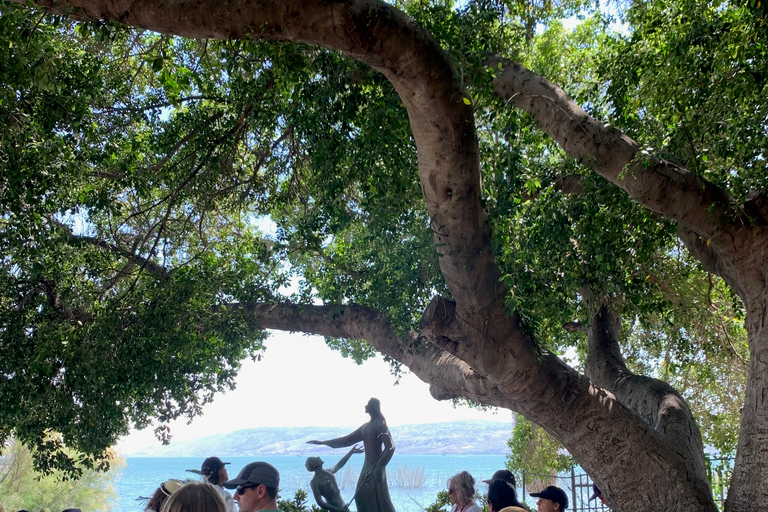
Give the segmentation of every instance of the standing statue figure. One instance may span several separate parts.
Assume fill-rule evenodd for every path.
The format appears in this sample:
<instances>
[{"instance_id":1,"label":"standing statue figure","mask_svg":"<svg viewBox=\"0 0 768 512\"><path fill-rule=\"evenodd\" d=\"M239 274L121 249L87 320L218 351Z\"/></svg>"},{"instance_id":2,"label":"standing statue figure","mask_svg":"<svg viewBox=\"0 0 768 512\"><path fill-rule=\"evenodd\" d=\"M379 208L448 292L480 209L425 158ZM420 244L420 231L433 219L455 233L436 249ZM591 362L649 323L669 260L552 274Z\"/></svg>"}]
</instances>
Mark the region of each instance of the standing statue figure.
<instances>
[{"instance_id":1,"label":"standing statue figure","mask_svg":"<svg viewBox=\"0 0 768 512\"><path fill-rule=\"evenodd\" d=\"M351 446L359 442L363 442L365 455L363 467L361 471L354 497L358 512L395 512L389 493L386 475L386 466L393 456L395 449L393 441L385 420L380 409L380 401L375 398L371 398L365 407L365 412L370 415L370 420L350 434L334 439L322 441L314 440L308 442L312 444L324 445L335 448Z\"/></svg>"},{"instance_id":2,"label":"standing statue figure","mask_svg":"<svg viewBox=\"0 0 768 512\"><path fill-rule=\"evenodd\" d=\"M356 444L336 465L326 470L322 466L324 461L318 457L308 457L305 464L306 469L314 474L310 482L311 487L315 500L320 507L331 512L350 512L348 507L344 502L341 496L334 474L346 464L353 453L363 453L363 449Z\"/></svg>"}]
</instances>

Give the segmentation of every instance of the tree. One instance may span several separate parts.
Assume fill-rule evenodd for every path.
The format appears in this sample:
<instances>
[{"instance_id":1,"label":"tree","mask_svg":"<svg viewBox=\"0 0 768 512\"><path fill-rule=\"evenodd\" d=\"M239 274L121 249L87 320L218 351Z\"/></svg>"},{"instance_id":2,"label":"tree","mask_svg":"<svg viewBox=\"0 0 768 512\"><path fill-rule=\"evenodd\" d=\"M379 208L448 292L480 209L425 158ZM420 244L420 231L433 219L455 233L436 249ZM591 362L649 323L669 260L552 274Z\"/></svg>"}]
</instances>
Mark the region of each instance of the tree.
<instances>
[{"instance_id":1,"label":"tree","mask_svg":"<svg viewBox=\"0 0 768 512\"><path fill-rule=\"evenodd\" d=\"M81 479L75 480L67 477L66 473L58 472L42 476L34 470L31 451L20 443L12 441L5 447L5 454L0 464L0 510L57 510L68 507L99 511L108 511L115 496L111 484L115 474L123 464L122 460L110 454L112 468L108 473L94 470L84 470Z\"/></svg>"},{"instance_id":2,"label":"tree","mask_svg":"<svg viewBox=\"0 0 768 512\"><path fill-rule=\"evenodd\" d=\"M664 100L699 90L698 82L678 81L682 88L632 111L634 93L644 90L659 55L666 55L671 44L651 28L669 13L657 4L647 11L647 35L632 35L616 44L624 53L647 41L636 66L612 70L610 111L589 115L559 87L512 60L515 48L494 60L472 60L504 40L502 30L516 30L497 21L494 9L468 9L464 18L439 5L422 21L435 37L394 6L372 2L255 2L239 5L208 1L166 3L160 13L154 3L85 0L67 3L69 16L115 22L167 34L227 42L222 44L105 30L125 37L113 46L126 52L139 47L144 59L126 59L140 79L124 82L144 93L117 106L138 116L121 127L100 121L92 134L58 127L56 141L71 136L93 152L78 169L95 183L87 235L60 221L65 208L35 219L39 204L26 197L7 218L14 223L27 212L33 226L58 243L29 244L23 235L12 245L17 266L32 249L54 253L64 265L55 280L36 268L13 267L4 277L23 292L3 298L18 318L4 328L3 347L51 348L31 374L45 376L39 383L4 368L4 387L28 386L34 400L47 384L55 397L67 397L70 367L59 354L110 338L97 330L118 326L119 351L143 339L134 357L173 361L174 374L154 382L151 368L136 381L115 386L107 401L94 395L105 386L95 382L80 407L111 403L110 417L144 418L158 409L145 397L162 397L168 415L194 413L196 393L227 384L240 354L260 348L251 338L257 327L301 331L345 340L364 340L426 381L437 399L460 397L517 411L555 437L598 482L617 510L716 510L706 478L701 437L687 404L671 385L631 373L620 353L616 293L611 281L578 278L582 310L590 313L585 377L546 348L541 329L527 321L505 268L498 223L485 212L503 210L512 195L483 195L480 162L486 163L483 127L507 121L509 133L531 118L567 156L553 173L552 188L571 189L571 169L591 169L580 181L604 180L627 193L626 198L669 222L640 222L658 233L675 232L703 268L720 276L743 302L749 346L749 369L734 476L726 509L738 511L766 503L765 412L759 401L766 387L765 281L761 262L766 240L760 172L747 173L734 185L732 175L763 166L761 122L744 122L745 146L722 144L708 132L693 134L679 115L694 115L685 105L664 109ZM726 52L764 35L761 12L725 5L704 12L726 37L707 38L692 56L718 55L695 69L721 73L720 86L734 73L753 94L729 93L742 112L763 119L763 46L729 60ZM80 305L61 287L80 265L68 261L73 246L91 249L104 276ZM278 226L278 244L267 244L227 213L263 201ZM518 165L528 155L504 139L496 148L496 178L520 191ZM303 271L306 283L297 303L275 302L277 286L289 268L267 265L277 255ZM1 432L22 431L35 440L36 425L11 401ZM643 149L654 126L668 115L682 126L652 151ZM37 188L43 204L73 173L68 169ZM76 440L95 426L73 431L71 415L53 425ZM498 118L480 116L495 101L526 113L499 111ZM232 108L225 108L211 83L226 84ZM539 144L534 161L552 160L554 145ZM164 120L160 107L198 102ZM698 143L705 143L717 165L704 168ZM411 328L426 296L436 292L415 330ZM716 105L717 91L709 91L696 105ZM150 132L159 134L152 147L135 143ZM335 49L363 65L301 43ZM84 352L76 357L97 363L108 357ZM366 349L349 341L337 343L354 354ZM426 208L403 208L421 194ZM603 122L605 117L627 126L627 134ZM204 375L191 390L183 385L191 375ZM524 182L530 194L538 190L536 175ZM160 86L144 89L145 76L153 76ZM453 47L471 33L477 44ZM462 57L454 61L434 37ZM54 345L62 340L76 340L71 349ZM23 349L14 362L27 369ZM156 75L146 75L142 62L153 65ZM408 174L416 161L419 184ZM308 301L315 294L324 298L323 306ZM112 97L93 102L101 108L113 101ZM112 431L85 449L116 436ZM481 96L493 84L495 99ZM19 191L18 183L8 182L6 191ZM400 103L409 117L404 125Z\"/></svg>"}]
</instances>

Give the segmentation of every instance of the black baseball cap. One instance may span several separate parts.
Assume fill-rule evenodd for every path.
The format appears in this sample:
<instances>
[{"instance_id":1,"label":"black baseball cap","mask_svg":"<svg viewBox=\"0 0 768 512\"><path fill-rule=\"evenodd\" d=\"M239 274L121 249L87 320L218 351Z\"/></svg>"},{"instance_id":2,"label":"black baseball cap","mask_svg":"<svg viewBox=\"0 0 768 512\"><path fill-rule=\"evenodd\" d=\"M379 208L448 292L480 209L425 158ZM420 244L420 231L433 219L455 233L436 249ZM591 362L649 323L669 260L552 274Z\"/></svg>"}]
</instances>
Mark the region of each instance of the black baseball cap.
<instances>
[{"instance_id":1,"label":"black baseball cap","mask_svg":"<svg viewBox=\"0 0 768 512\"><path fill-rule=\"evenodd\" d=\"M279 472L275 467L265 462L253 462L248 464L242 469L237 477L222 484L225 488L233 489L245 483L262 484L268 487L276 488L279 487Z\"/></svg>"},{"instance_id":2,"label":"black baseball cap","mask_svg":"<svg viewBox=\"0 0 768 512\"><path fill-rule=\"evenodd\" d=\"M205 474L207 471L205 470L212 471L218 471L227 464L231 464L228 462L223 462L220 458L216 457L207 457L204 461L201 467L201 472Z\"/></svg>"},{"instance_id":3,"label":"black baseball cap","mask_svg":"<svg viewBox=\"0 0 768 512\"><path fill-rule=\"evenodd\" d=\"M498 480L502 480L512 484L512 486L516 486L516 480L514 475L511 471L504 469L506 470L499 470L494 473L491 478L487 480L482 481L489 484L494 481Z\"/></svg>"},{"instance_id":4,"label":"black baseball cap","mask_svg":"<svg viewBox=\"0 0 768 512\"><path fill-rule=\"evenodd\" d=\"M567 494L563 490L558 487L554 486L548 486L542 491L538 493L530 493L530 497L537 497L547 499L560 504L560 509L563 510L568 507L568 499Z\"/></svg>"}]
</instances>

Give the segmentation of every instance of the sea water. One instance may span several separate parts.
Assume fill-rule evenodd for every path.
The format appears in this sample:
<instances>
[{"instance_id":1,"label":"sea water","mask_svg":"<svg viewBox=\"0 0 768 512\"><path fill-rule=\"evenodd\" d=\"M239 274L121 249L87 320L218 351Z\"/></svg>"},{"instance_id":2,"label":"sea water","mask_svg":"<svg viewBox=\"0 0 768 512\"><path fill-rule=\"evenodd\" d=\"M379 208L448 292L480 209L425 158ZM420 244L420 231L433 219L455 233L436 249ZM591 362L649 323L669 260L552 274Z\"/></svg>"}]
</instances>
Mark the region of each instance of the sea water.
<instances>
[{"instance_id":1,"label":"sea water","mask_svg":"<svg viewBox=\"0 0 768 512\"><path fill-rule=\"evenodd\" d=\"M390 495L397 512L419 512L435 501L438 491L447 489L447 478L465 469L475 477L477 490L483 493L487 492L487 486L480 481L490 478L495 471L505 467L506 455L405 455L395 454L387 467ZM199 475L186 470L199 470L204 457L167 457L135 458L126 458L126 464L114 485L117 495L112 512L141 512L145 503L137 498L150 496L161 483L170 478L200 480ZM230 478L234 478L245 465L256 460L265 461L275 466L280 472L280 499L293 499L296 490L303 489L308 493L308 504L314 504L309 484L312 475L304 466L306 456L251 456L247 457L224 457ZM362 455L353 455L349 462L335 474L344 500L349 501L352 497L363 460ZM347 451L339 450L339 456L323 456L325 469L332 467ZM349 508L355 509L354 502Z\"/></svg>"}]
</instances>

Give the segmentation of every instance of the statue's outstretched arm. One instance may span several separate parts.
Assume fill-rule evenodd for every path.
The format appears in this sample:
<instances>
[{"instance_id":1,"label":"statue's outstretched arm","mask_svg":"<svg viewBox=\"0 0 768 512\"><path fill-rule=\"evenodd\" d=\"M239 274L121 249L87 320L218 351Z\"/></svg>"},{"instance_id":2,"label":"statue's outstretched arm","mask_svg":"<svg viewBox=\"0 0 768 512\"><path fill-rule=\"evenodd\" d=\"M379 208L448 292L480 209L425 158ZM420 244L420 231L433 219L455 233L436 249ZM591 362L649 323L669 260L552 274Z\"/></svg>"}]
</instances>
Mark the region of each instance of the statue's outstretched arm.
<instances>
[{"instance_id":1,"label":"statue's outstretched arm","mask_svg":"<svg viewBox=\"0 0 768 512\"><path fill-rule=\"evenodd\" d=\"M364 450L358 445L354 445L350 451L342 457L337 464L327 470L334 474L340 469L344 466L351 456L355 453L363 453Z\"/></svg>"},{"instance_id":2,"label":"statue's outstretched arm","mask_svg":"<svg viewBox=\"0 0 768 512\"><path fill-rule=\"evenodd\" d=\"M363 442L362 430L362 426L356 430L348 435L333 439L323 441L313 440L308 441L309 444L324 445L335 448L350 446L358 442Z\"/></svg>"}]
</instances>

